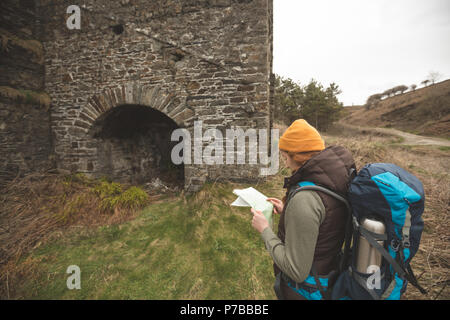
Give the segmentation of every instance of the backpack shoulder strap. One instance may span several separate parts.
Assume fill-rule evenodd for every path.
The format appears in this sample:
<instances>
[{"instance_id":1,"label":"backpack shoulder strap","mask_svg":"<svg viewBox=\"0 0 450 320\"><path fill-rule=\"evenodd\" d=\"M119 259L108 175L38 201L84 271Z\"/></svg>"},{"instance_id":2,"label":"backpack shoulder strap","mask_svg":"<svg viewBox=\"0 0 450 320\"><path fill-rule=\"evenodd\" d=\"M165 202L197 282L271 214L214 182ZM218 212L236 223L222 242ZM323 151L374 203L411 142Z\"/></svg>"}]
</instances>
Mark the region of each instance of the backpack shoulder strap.
<instances>
[{"instance_id":1,"label":"backpack shoulder strap","mask_svg":"<svg viewBox=\"0 0 450 320\"><path fill-rule=\"evenodd\" d=\"M344 203L349 211L351 208L349 202L343 197L335 192L330 190L330 189L320 186L316 185L312 182L307 181L303 181L298 183L299 187L291 192L289 195L288 199L290 200L297 193L301 191L306 190L320 191L325 193Z\"/></svg>"},{"instance_id":2,"label":"backpack shoulder strap","mask_svg":"<svg viewBox=\"0 0 450 320\"><path fill-rule=\"evenodd\" d=\"M345 198L338 194L324 187L315 185L304 185L306 186L302 186L294 191L291 197L295 195L298 192L304 190L309 190L320 191L325 193L344 203L349 211L351 210L350 204L349 203Z\"/></svg>"},{"instance_id":3,"label":"backpack shoulder strap","mask_svg":"<svg viewBox=\"0 0 450 320\"><path fill-rule=\"evenodd\" d=\"M349 202L344 197L329 189L321 186L318 186L311 182L304 181L299 183L299 187L289 194L288 201L298 192L305 190L321 191L340 201L344 203L347 209L348 213L348 217L346 223L345 229L344 248L343 254L340 260L339 265L339 273L343 271L347 266L350 254L350 250L352 234L352 210ZM354 177L356 171L352 171L350 176Z\"/></svg>"}]
</instances>

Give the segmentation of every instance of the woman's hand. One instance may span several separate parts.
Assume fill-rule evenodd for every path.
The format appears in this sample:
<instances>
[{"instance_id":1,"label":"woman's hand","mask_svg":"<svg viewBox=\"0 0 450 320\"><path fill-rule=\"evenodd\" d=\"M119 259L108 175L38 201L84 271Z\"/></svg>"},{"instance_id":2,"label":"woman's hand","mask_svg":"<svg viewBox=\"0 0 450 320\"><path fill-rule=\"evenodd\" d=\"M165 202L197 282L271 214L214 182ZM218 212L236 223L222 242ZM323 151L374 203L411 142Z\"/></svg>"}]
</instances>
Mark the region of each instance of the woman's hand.
<instances>
[{"instance_id":1,"label":"woman's hand","mask_svg":"<svg viewBox=\"0 0 450 320\"><path fill-rule=\"evenodd\" d=\"M266 218L262 213L261 211L254 210L252 207L251 211L253 214L252 225L260 234L265 228L269 227L269 224Z\"/></svg>"},{"instance_id":2,"label":"woman's hand","mask_svg":"<svg viewBox=\"0 0 450 320\"><path fill-rule=\"evenodd\" d=\"M267 201L271 202L274 206L274 213L279 214L283 211L284 205L282 201L276 198L267 198Z\"/></svg>"}]
</instances>

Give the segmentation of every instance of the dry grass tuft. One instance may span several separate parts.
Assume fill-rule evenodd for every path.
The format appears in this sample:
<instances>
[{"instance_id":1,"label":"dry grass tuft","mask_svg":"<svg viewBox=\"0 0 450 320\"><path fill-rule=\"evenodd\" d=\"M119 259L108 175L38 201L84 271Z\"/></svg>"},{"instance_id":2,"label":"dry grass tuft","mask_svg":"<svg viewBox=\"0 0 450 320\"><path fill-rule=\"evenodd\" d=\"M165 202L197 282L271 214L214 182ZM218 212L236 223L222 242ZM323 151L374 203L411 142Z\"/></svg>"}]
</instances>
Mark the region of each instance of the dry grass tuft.
<instances>
[{"instance_id":1,"label":"dry grass tuft","mask_svg":"<svg viewBox=\"0 0 450 320\"><path fill-rule=\"evenodd\" d=\"M107 197L100 193L109 182L92 180L81 174L71 175L66 175L47 173L35 173L22 178L17 178L4 188L0 197L0 283L5 284L0 286L0 296L8 296L1 293L14 278L22 278L22 274L31 268L23 268L24 262L18 263L21 258L32 249L40 246L58 233L72 226L96 227L102 225L117 224L130 220L136 216L137 212L149 203L149 198L144 191L136 187L125 188L121 185L117 184L121 189L112 197Z\"/></svg>"}]
</instances>

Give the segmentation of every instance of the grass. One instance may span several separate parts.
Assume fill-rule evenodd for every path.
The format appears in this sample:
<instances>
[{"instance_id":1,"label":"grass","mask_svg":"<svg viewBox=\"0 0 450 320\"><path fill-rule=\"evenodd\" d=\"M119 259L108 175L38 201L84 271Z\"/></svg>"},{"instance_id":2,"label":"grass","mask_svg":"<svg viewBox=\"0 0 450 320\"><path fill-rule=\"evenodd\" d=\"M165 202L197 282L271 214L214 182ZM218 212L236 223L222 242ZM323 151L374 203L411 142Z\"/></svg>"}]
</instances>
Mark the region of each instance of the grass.
<instances>
[{"instance_id":1,"label":"grass","mask_svg":"<svg viewBox=\"0 0 450 320\"><path fill-rule=\"evenodd\" d=\"M257 232L250 226L251 216L249 209L228 207L235 197L231 192L232 185L213 185L209 184L196 196L169 198L165 201L148 206L135 220L120 225L104 226L94 230L75 230L59 239L37 249L19 263L24 263L28 260L39 261L39 268L30 271L33 275L20 286L16 293L16 298L40 299L275 299L270 289L272 285L272 263ZM81 290L68 290L66 286L66 270L69 265L78 265L81 270Z\"/></svg>"},{"instance_id":2,"label":"grass","mask_svg":"<svg viewBox=\"0 0 450 320\"><path fill-rule=\"evenodd\" d=\"M134 218L136 211L139 211L149 203L150 198L143 190L135 186L129 186L90 179L81 174L73 175L61 175L45 173L35 173L10 183L2 191L0 198L0 261L0 297L11 297L14 293L14 289L23 278L34 277L29 273L33 270L31 262L36 261L36 257L25 258L30 251L41 246L66 233L69 228L75 228L76 234L86 229L92 229L99 226L119 224Z\"/></svg>"},{"instance_id":3,"label":"grass","mask_svg":"<svg viewBox=\"0 0 450 320\"><path fill-rule=\"evenodd\" d=\"M230 203L235 199L232 189L249 187L245 184L223 183L208 183L196 195L186 196L182 194L167 195L152 203L139 212L135 219L118 224L93 227L74 225L66 231L57 233L48 241L22 257L16 265L16 282L9 284L9 297L15 299L274 299L272 262L259 235L251 226L251 215L248 208L230 207ZM423 217L425 225L420 248L413 260L412 266L422 285L431 292L428 296L422 296L413 286L409 286L404 299L450 299L450 293L447 287L449 276L449 196L448 151L428 146L402 148L394 137L350 130L338 129L339 135L331 131L324 136L326 144L339 144L345 146L353 153L358 169L367 163L378 161L396 163L414 174L423 182L426 196L426 205ZM267 195L282 198L282 178L290 173L284 168L280 168L279 174L253 187ZM81 290L68 290L66 286L67 275L66 270L69 265L78 265L81 270ZM119 188L112 183L102 188L104 194L114 194ZM276 215L273 229L277 229L278 219ZM4 281L0 286L6 288Z\"/></svg>"},{"instance_id":4,"label":"grass","mask_svg":"<svg viewBox=\"0 0 450 320\"><path fill-rule=\"evenodd\" d=\"M149 197L147 193L142 189L138 187L134 186L129 187L126 191L122 191L122 186L118 183L105 181L101 181L94 189L94 192L99 196L101 200L100 205L100 209L107 211L113 211L117 208L128 209L137 209L143 207L148 203Z\"/></svg>"}]
</instances>

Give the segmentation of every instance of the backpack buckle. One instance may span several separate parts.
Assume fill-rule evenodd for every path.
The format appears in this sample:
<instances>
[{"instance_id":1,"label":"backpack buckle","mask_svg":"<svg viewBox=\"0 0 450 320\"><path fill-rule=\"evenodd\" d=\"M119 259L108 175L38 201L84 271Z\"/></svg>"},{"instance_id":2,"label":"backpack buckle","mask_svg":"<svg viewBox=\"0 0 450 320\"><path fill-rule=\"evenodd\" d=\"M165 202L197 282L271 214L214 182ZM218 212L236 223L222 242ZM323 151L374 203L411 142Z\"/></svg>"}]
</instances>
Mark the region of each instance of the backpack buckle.
<instances>
[{"instance_id":1,"label":"backpack buckle","mask_svg":"<svg viewBox=\"0 0 450 320\"><path fill-rule=\"evenodd\" d=\"M405 234L403 238L402 243L404 248L408 248L410 247L410 243L409 236Z\"/></svg>"},{"instance_id":2,"label":"backpack buckle","mask_svg":"<svg viewBox=\"0 0 450 320\"><path fill-rule=\"evenodd\" d=\"M400 246L400 242L398 240L394 239L392 239L391 242L391 247L394 252L398 252L399 246Z\"/></svg>"}]
</instances>

